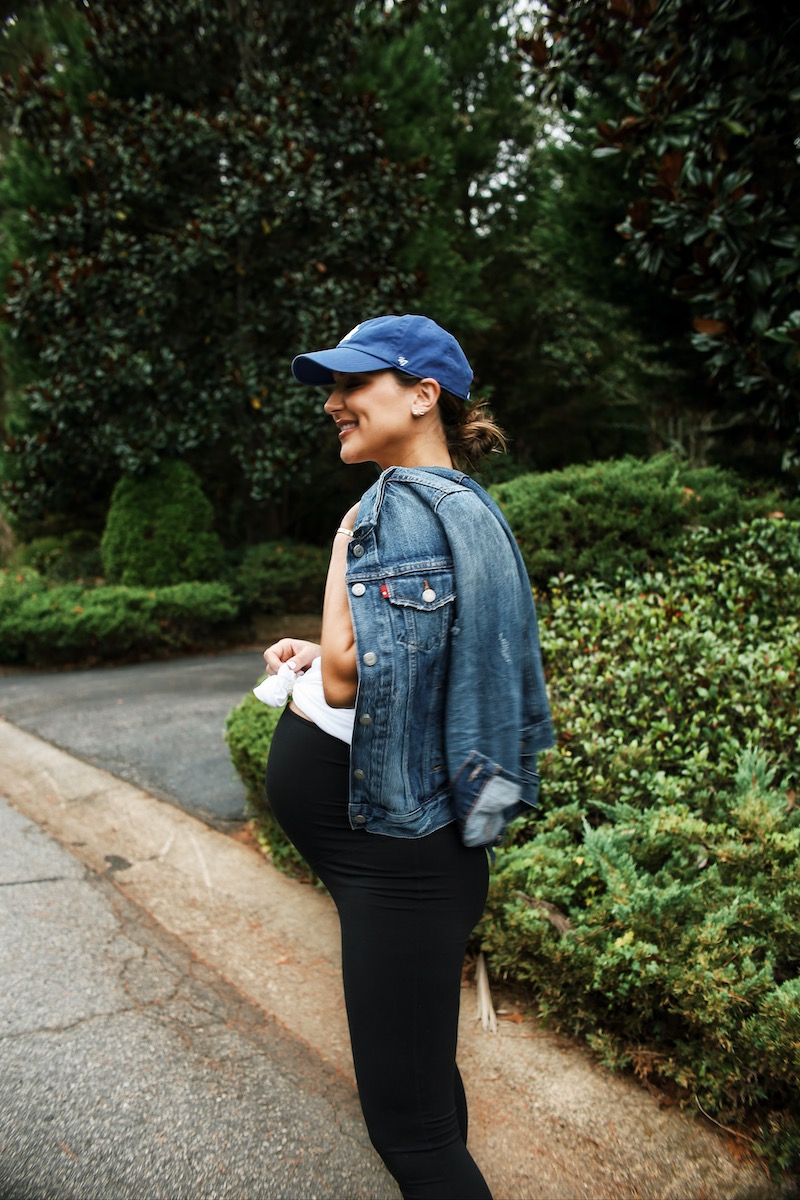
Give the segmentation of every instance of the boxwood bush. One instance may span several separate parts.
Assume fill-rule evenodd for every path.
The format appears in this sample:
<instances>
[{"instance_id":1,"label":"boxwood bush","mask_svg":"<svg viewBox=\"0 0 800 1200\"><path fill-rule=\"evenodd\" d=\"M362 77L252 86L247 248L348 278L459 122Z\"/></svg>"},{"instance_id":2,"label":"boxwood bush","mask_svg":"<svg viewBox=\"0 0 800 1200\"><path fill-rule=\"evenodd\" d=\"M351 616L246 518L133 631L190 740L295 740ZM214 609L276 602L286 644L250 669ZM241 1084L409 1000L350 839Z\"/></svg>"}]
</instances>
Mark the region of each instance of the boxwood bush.
<instances>
[{"instance_id":1,"label":"boxwood bush","mask_svg":"<svg viewBox=\"0 0 800 1200\"><path fill-rule=\"evenodd\" d=\"M236 619L239 607L229 587L214 583L194 583L151 589L116 586L89 588L79 585L52 586L33 570L16 571L6 568L0 572L0 662L33 665L46 665L150 657L205 647L210 636L219 644L221 632Z\"/></svg>"},{"instance_id":2,"label":"boxwood bush","mask_svg":"<svg viewBox=\"0 0 800 1200\"><path fill-rule=\"evenodd\" d=\"M229 714L226 722L225 735L233 764L245 786L248 805L258 821L262 834L262 845L275 865L291 874L310 880L315 878L272 816L268 805L265 787L265 767L273 734L282 710L270 707L257 699L251 692Z\"/></svg>"},{"instance_id":3,"label":"boxwood bush","mask_svg":"<svg viewBox=\"0 0 800 1200\"><path fill-rule=\"evenodd\" d=\"M641 571L663 564L681 547L687 525L724 528L781 510L787 516L800 517L800 503L782 498L776 490L749 495L743 482L735 473L717 468L688 469L666 453L645 461L631 457L570 467L549 473L525 475L490 488L514 531L534 585L545 589L550 579L564 573L576 578L613 579L618 570Z\"/></svg>"},{"instance_id":4,"label":"boxwood bush","mask_svg":"<svg viewBox=\"0 0 800 1200\"><path fill-rule=\"evenodd\" d=\"M796 798L800 720L797 706L800 633L800 521L756 519L728 530L690 529L661 567L604 579L557 578L539 599L542 642L560 744L540 762L544 781L541 813L517 822L496 857L487 907L478 935L494 976L521 986L534 1009L555 1028L584 1037L605 1063L679 1089L679 1095L723 1124L738 1126L779 1167L800 1164L800 810ZM249 695L228 719L228 743L256 811L268 814L262 773L277 715ZM274 858L282 865L297 862L273 821L266 828Z\"/></svg>"},{"instance_id":5,"label":"boxwood bush","mask_svg":"<svg viewBox=\"0 0 800 1200\"><path fill-rule=\"evenodd\" d=\"M145 475L120 479L113 492L101 545L102 560L106 577L110 582L132 586L163 587L187 581L219 579L224 573L224 555L221 541L212 528L214 511L201 489L199 479L186 463L165 460Z\"/></svg>"}]
</instances>

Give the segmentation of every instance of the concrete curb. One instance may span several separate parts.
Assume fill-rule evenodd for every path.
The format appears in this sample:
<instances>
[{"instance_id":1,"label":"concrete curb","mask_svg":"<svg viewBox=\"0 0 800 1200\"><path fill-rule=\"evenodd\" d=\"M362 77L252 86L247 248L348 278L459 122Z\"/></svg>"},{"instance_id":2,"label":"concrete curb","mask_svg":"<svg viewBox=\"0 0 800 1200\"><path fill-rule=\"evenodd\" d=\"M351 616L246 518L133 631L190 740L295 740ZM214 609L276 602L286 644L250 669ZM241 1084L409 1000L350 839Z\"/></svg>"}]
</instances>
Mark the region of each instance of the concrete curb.
<instances>
[{"instance_id":1,"label":"concrete curb","mask_svg":"<svg viewBox=\"0 0 800 1200\"><path fill-rule=\"evenodd\" d=\"M326 894L283 876L253 850L174 807L0 719L0 794L99 874L112 878L114 884L208 965L352 1082L352 1068L339 971L338 920ZM501 1022L497 1036L484 1033L474 1018L475 994L467 988L462 1005L459 1060L470 1100L470 1146L498 1200L620 1200L623 1196L659 1200L769 1200L782 1194L760 1165L735 1153L735 1144L678 1109L660 1105L659 1098L595 1065L581 1049L544 1031L534 1021Z\"/></svg>"}]
</instances>

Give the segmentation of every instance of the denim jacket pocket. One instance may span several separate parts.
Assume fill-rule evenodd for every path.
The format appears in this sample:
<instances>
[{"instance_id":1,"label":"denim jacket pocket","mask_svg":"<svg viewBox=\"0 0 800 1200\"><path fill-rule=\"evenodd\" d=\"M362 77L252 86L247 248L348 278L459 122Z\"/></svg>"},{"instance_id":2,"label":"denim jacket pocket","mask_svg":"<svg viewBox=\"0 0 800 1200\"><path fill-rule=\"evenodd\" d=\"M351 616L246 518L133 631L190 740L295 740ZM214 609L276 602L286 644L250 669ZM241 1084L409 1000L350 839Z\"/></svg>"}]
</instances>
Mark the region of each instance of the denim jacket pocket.
<instances>
[{"instance_id":1,"label":"denim jacket pocket","mask_svg":"<svg viewBox=\"0 0 800 1200\"><path fill-rule=\"evenodd\" d=\"M384 594L398 618L397 639L399 643L413 649L425 651L440 647L448 638L454 610L455 592L452 571L439 568L389 577L383 585Z\"/></svg>"}]
</instances>

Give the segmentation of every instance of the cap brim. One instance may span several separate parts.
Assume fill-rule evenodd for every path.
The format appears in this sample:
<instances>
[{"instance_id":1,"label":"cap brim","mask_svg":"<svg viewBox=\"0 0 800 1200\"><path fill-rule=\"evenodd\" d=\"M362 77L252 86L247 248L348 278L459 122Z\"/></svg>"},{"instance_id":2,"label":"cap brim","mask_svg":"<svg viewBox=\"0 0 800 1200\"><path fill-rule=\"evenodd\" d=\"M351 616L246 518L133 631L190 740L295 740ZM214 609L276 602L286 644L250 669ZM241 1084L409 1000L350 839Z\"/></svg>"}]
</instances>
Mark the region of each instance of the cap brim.
<instances>
[{"instance_id":1,"label":"cap brim","mask_svg":"<svg viewBox=\"0 0 800 1200\"><path fill-rule=\"evenodd\" d=\"M390 369L395 365L373 355L345 346L308 354L300 355L294 358L291 366L292 374L299 383L310 385L320 385L334 383L333 372L354 373L369 371Z\"/></svg>"}]
</instances>

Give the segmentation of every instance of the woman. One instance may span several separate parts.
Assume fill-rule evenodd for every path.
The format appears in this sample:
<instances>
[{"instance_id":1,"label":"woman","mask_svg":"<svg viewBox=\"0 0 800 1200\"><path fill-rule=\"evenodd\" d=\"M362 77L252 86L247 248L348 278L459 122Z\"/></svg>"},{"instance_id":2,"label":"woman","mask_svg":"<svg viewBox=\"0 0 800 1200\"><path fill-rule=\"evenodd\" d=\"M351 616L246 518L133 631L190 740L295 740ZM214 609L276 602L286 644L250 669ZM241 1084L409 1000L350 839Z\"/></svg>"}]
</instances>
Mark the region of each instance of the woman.
<instances>
[{"instance_id":1,"label":"woman","mask_svg":"<svg viewBox=\"0 0 800 1200\"><path fill-rule=\"evenodd\" d=\"M267 767L267 792L273 815L329 890L340 912L345 996L360 1100L371 1139L408 1200L470 1200L491 1195L467 1148L467 1105L455 1059L462 965L467 941L483 910L488 884L487 847L499 841L510 818L536 802L535 755L553 743L531 591L516 543L495 503L457 467L502 444L502 435L480 405L469 407L472 372L457 340L427 317L378 317L358 325L335 348L297 356L291 367L298 382L328 388L324 409L336 424L343 463L375 462L382 474L336 529L324 597L321 645L285 638L265 651L268 674L296 680L293 696L275 731Z\"/></svg>"}]
</instances>

